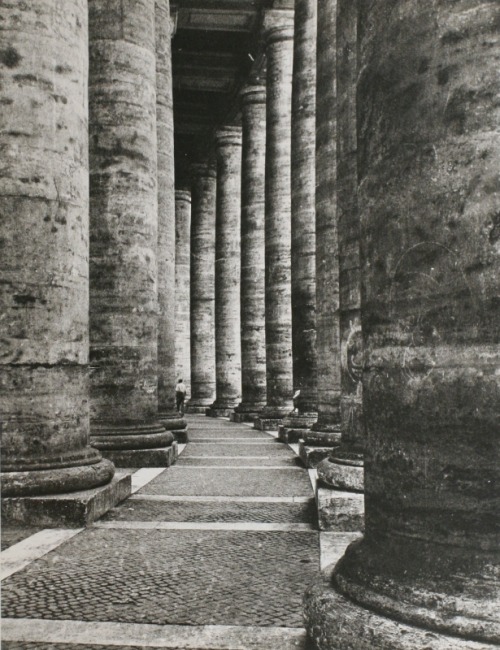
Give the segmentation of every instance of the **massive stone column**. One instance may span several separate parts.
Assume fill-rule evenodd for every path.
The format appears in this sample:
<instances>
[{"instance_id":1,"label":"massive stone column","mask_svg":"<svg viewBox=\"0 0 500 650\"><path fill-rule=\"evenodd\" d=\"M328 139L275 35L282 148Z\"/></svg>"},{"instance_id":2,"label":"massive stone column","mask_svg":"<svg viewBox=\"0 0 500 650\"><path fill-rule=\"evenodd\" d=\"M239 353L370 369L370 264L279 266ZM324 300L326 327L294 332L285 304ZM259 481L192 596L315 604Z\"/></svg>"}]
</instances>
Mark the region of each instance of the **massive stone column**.
<instances>
[{"instance_id":1,"label":"massive stone column","mask_svg":"<svg viewBox=\"0 0 500 650\"><path fill-rule=\"evenodd\" d=\"M291 105L293 54L293 12L284 10L267 12L264 23L264 35L266 42L267 72L266 81L267 102L266 119L265 206L265 248L266 362L267 404L255 421L255 426L260 429L277 428L282 418L292 410L293 383L291 312Z\"/></svg>"},{"instance_id":2,"label":"massive stone column","mask_svg":"<svg viewBox=\"0 0 500 650\"><path fill-rule=\"evenodd\" d=\"M90 0L90 69L89 90L90 112L90 359L93 370L91 377L91 427L92 443L121 466L168 464L174 455L173 436L158 421L158 289L157 259L158 234L155 42L155 0L142 0L128 4L123 12L103 0Z\"/></svg>"},{"instance_id":3,"label":"massive stone column","mask_svg":"<svg viewBox=\"0 0 500 650\"><path fill-rule=\"evenodd\" d=\"M176 229L175 237L176 241L175 254L175 317L176 339L176 358L175 365L177 378L182 378L187 388L189 397L191 390L190 328L190 242L191 220L191 192L186 190L175 191Z\"/></svg>"},{"instance_id":4,"label":"massive stone column","mask_svg":"<svg viewBox=\"0 0 500 650\"><path fill-rule=\"evenodd\" d=\"M365 466L366 532L364 539L350 547L335 569L330 587L316 587L308 597L307 626L321 648L456 648L460 650L498 647L500 640L498 586L498 528L500 362L499 293L500 262L498 217L500 204L498 174L500 166L499 95L500 5L482 0L467 3L401 0L395 5L379 0L360 4L359 29L358 138L359 210L361 217L362 323L365 353L363 376L364 412L368 429Z\"/></svg>"},{"instance_id":5,"label":"massive stone column","mask_svg":"<svg viewBox=\"0 0 500 650\"><path fill-rule=\"evenodd\" d=\"M361 492L364 488L363 457L365 432L362 414L362 389L361 376L363 347L362 342L360 312L361 297L359 247L359 216L357 202L356 88L357 70L357 0L338 2L337 27L337 159L336 212L338 228L339 278L340 371L341 385L340 407L341 413L341 445L333 451L332 455L318 466L318 477L323 484L335 489Z\"/></svg>"},{"instance_id":6,"label":"massive stone column","mask_svg":"<svg viewBox=\"0 0 500 650\"><path fill-rule=\"evenodd\" d=\"M214 164L208 163L193 164L191 194L192 203L191 226L191 281L190 286L191 320L190 325L191 337L191 397L188 408L191 413L205 413L207 407L212 404L215 393L215 227L216 197L216 169Z\"/></svg>"},{"instance_id":7,"label":"massive stone column","mask_svg":"<svg viewBox=\"0 0 500 650\"><path fill-rule=\"evenodd\" d=\"M0 387L2 454L2 496L21 497L85 490L109 483L114 473L113 465L89 444L88 375L88 258L87 1L68 0L61 15L54 0L40 0L34 7L11 3L0 6L0 68L2 80L0 92L0 149L3 153L0 193L2 233L0 262L2 281L0 328L2 341ZM31 524L38 523L42 508L47 508L43 525L50 521L50 506L39 500L40 509L30 510L31 499L5 498L1 508L5 520L27 517ZM56 511L51 525L58 522ZM67 514L61 513L60 524Z\"/></svg>"},{"instance_id":8,"label":"massive stone column","mask_svg":"<svg viewBox=\"0 0 500 650\"><path fill-rule=\"evenodd\" d=\"M238 403L241 396L240 264L241 216L241 128L236 126L221 127L216 133L215 140L217 163L216 229L215 254L215 331L216 353L216 399L206 414L213 417L228 416Z\"/></svg>"},{"instance_id":9,"label":"massive stone column","mask_svg":"<svg viewBox=\"0 0 500 650\"><path fill-rule=\"evenodd\" d=\"M264 194L265 188L266 110L266 94L264 86L250 84L241 91L242 119L242 169L241 224L241 317L242 401L231 416L234 421L253 421L266 403L266 360L265 337L265 264L264 255L265 247L264 234L265 206Z\"/></svg>"},{"instance_id":10,"label":"massive stone column","mask_svg":"<svg viewBox=\"0 0 500 650\"><path fill-rule=\"evenodd\" d=\"M176 218L174 144L172 71L171 39L173 32L173 21L170 16L169 0L155 0L156 85L157 181L158 213L158 239L157 258L159 318L158 323L158 406L159 420L168 430L172 430L178 441L186 441L186 421L177 414L175 402L176 365L176 296L175 291L176 269L175 262L176 248Z\"/></svg>"},{"instance_id":11,"label":"massive stone column","mask_svg":"<svg viewBox=\"0 0 500 650\"><path fill-rule=\"evenodd\" d=\"M304 444L299 451L309 466L313 466L330 454L332 447L339 445L341 434L341 420L340 401L341 389L340 352L339 271L339 247L337 221L337 134L336 31L337 2L329 0L318 5L317 63L316 174L316 282L317 360L318 420L311 430L303 434Z\"/></svg>"},{"instance_id":12,"label":"massive stone column","mask_svg":"<svg viewBox=\"0 0 500 650\"><path fill-rule=\"evenodd\" d=\"M317 0L295 0L293 84L292 84L291 192L291 283L293 372L293 389L300 392L293 415L284 419L279 431L280 439L287 442L297 442L304 432L314 424L317 418L317 365L316 342L316 267L315 198L316 182L315 167L316 145L316 58Z\"/></svg>"}]
</instances>

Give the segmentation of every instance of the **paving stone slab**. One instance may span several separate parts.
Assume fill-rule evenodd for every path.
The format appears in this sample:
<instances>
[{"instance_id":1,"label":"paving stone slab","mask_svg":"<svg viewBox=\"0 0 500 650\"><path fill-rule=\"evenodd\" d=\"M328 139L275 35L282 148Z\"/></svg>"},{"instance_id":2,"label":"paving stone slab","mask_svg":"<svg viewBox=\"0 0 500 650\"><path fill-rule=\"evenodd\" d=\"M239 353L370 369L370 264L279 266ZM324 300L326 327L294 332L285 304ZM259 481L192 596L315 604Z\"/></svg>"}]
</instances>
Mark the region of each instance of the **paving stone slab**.
<instances>
[{"instance_id":1,"label":"paving stone slab","mask_svg":"<svg viewBox=\"0 0 500 650\"><path fill-rule=\"evenodd\" d=\"M307 472L298 470L294 468L272 469L225 469L217 467L208 469L200 467L178 467L174 466L163 473L139 491L138 494L162 494L174 496L200 495L217 496L312 496L313 492Z\"/></svg>"},{"instance_id":2,"label":"paving stone slab","mask_svg":"<svg viewBox=\"0 0 500 650\"><path fill-rule=\"evenodd\" d=\"M3 551L43 529L39 527L23 527L3 525L1 531L1 551Z\"/></svg>"},{"instance_id":3,"label":"paving stone slab","mask_svg":"<svg viewBox=\"0 0 500 650\"><path fill-rule=\"evenodd\" d=\"M235 466L235 465L242 466L254 465L257 466L281 466L302 467L301 461L296 457L268 457L264 456L256 457L225 457L219 458L209 457L196 457L189 456L178 460L178 466L206 466L223 467L228 465Z\"/></svg>"},{"instance_id":4,"label":"paving stone slab","mask_svg":"<svg viewBox=\"0 0 500 650\"><path fill-rule=\"evenodd\" d=\"M202 443L198 444L193 442L188 444L182 455L183 459L193 456L247 456L251 457L256 456L267 456L289 458L293 458L294 454L287 446L279 443L232 444L230 445L222 443L218 444L208 443Z\"/></svg>"},{"instance_id":5,"label":"paving stone slab","mask_svg":"<svg viewBox=\"0 0 500 650\"><path fill-rule=\"evenodd\" d=\"M2 615L8 618L26 618L192 625L246 625L302 627L302 597L306 588L319 573L319 534L315 532L182 531L109 529L90 528L3 582Z\"/></svg>"},{"instance_id":6,"label":"paving stone slab","mask_svg":"<svg viewBox=\"0 0 500 650\"><path fill-rule=\"evenodd\" d=\"M185 522L276 522L304 523L317 524L315 500L311 499L310 503L221 503L167 502L140 500L129 501L122 506L114 509L107 514L101 521L162 521Z\"/></svg>"}]
</instances>

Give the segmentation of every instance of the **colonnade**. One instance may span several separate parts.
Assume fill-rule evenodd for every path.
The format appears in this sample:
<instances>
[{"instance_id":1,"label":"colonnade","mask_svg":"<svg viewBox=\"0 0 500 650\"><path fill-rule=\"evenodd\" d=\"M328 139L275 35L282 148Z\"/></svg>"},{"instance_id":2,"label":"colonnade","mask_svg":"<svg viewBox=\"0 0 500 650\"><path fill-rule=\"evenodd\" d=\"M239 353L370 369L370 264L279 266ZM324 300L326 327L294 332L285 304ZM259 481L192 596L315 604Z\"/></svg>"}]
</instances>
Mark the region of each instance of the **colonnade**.
<instances>
[{"instance_id":1,"label":"colonnade","mask_svg":"<svg viewBox=\"0 0 500 650\"><path fill-rule=\"evenodd\" d=\"M36 9L11 3L0 10L7 46L1 52L0 104L13 107L1 113L0 145L6 162L0 184L2 207L2 315L1 324L2 486L4 497L29 509L30 496L105 490L110 504L119 498L114 466L168 465L176 459L176 438L185 435L186 423L175 411L174 388L179 368L190 385L190 410L254 422L261 429L278 429L281 440L300 441L301 458L318 472L318 496L338 505L338 494L350 503L350 519L365 536L349 547L327 583L315 585L306 596L306 627L319 648L489 648L500 642L494 572L499 560L496 534L500 381L498 170L500 165L498 53L500 10L496 2L415 1L296 0L295 17L291 10L265 10L262 24L266 63L265 79L250 78L241 91L241 123L221 124L214 134L214 150L192 164L192 186L174 189L171 32L168 0L137 0L123 13L101 0L68 0L61 15L53 0L38 0ZM327 504L325 520L342 525Z\"/></svg>"},{"instance_id":2,"label":"colonnade","mask_svg":"<svg viewBox=\"0 0 500 650\"><path fill-rule=\"evenodd\" d=\"M279 429L280 440L299 443L303 461L318 470L318 508L324 507L322 527L340 531L365 531L334 568L331 580L311 587L305 599L306 628L319 649L491 648L500 642L493 571L499 565L493 530L498 475L499 333L498 295L499 259L497 229L499 156L498 109L491 99L499 87L490 56L498 43L499 6L479 0L462 7L453 2L393 3L295 0L295 29L290 11L269 11L262 22L267 66L265 87L250 81L242 92L241 230L232 236L240 239L240 312L234 285L230 285L234 333L240 326L241 376L232 383L234 402L240 388L240 405L209 415L228 414L235 420L254 420L256 428ZM233 344L217 338L215 356L218 376L224 376L238 355ZM217 237L228 237L218 201L212 263L218 265L223 251ZM215 304L229 296L215 266ZM218 175L217 186L228 181Z\"/></svg>"},{"instance_id":3,"label":"colonnade","mask_svg":"<svg viewBox=\"0 0 500 650\"><path fill-rule=\"evenodd\" d=\"M165 466L175 461L177 450L175 435L184 435L186 423L175 411L175 203L171 42L172 25L168 0L143 0L129 5L126 12L117 11L112 4L95 0L69 0L62 15L53 0L42 0L32 8L12 3L2 9L2 37L8 45L2 56L2 103L11 108L2 112L1 147L8 164L0 182L2 209L2 281L9 291L2 292L2 338L5 342L1 365L2 445L2 490L14 509L30 511L30 496L79 492L75 500L88 498L82 491L94 489L96 510L126 497L126 479L113 478L115 467Z\"/></svg>"}]
</instances>

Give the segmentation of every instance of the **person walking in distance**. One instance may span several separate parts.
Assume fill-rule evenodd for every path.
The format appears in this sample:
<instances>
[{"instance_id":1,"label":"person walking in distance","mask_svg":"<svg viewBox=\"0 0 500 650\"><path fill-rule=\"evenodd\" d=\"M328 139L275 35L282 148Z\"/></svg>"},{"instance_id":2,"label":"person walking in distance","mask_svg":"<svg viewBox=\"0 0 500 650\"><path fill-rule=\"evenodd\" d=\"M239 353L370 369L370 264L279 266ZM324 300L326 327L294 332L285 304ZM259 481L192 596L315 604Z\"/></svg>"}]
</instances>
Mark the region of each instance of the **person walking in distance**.
<instances>
[{"instance_id":1,"label":"person walking in distance","mask_svg":"<svg viewBox=\"0 0 500 650\"><path fill-rule=\"evenodd\" d=\"M187 390L182 378L179 378L178 382L176 386L176 405L178 413L184 416L185 402L185 398Z\"/></svg>"}]
</instances>

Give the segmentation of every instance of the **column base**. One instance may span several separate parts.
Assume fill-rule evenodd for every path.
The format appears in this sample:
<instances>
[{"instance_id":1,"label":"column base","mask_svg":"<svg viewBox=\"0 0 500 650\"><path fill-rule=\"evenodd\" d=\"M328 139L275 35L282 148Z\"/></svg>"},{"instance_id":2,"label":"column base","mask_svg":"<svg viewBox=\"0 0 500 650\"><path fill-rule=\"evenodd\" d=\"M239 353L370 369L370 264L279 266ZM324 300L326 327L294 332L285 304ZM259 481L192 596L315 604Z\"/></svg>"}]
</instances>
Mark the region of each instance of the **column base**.
<instances>
[{"instance_id":1,"label":"column base","mask_svg":"<svg viewBox=\"0 0 500 650\"><path fill-rule=\"evenodd\" d=\"M191 397L186 407L186 412L194 414L201 414L205 415L206 409L210 407L213 403L213 398L209 399L203 398L198 398L198 399Z\"/></svg>"},{"instance_id":2,"label":"column base","mask_svg":"<svg viewBox=\"0 0 500 650\"><path fill-rule=\"evenodd\" d=\"M3 497L24 497L57 494L63 494L96 488L104 485L110 482L114 474L113 464L108 460L100 458L100 454L94 450L90 450L101 460L92 464L38 470L20 471L2 471L1 476L1 492Z\"/></svg>"},{"instance_id":3,"label":"column base","mask_svg":"<svg viewBox=\"0 0 500 650\"><path fill-rule=\"evenodd\" d=\"M254 421L265 406L265 404L261 403L240 403L229 416L230 421L240 423L245 422L249 422L253 423Z\"/></svg>"},{"instance_id":4,"label":"column base","mask_svg":"<svg viewBox=\"0 0 500 650\"><path fill-rule=\"evenodd\" d=\"M171 432L178 443L188 443L188 436L187 432L188 428L185 418L177 412L171 413L160 413L158 415L159 422L164 426L166 430Z\"/></svg>"},{"instance_id":5,"label":"column base","mask_svg":"<svg viewBox=\"0 0 500 650\"><path fill-rule=\"evenodd\" d=\"M278 439L282 442L290 444L291 443L297 443L302 437L305 431L311 428L317 420L317 413L306 413L298 414L292 414L284 418L278 430Z\"/></svg>"},{"instance_id":6,"label":"column base","mask_svg":"<svg viewBox=\"0 0 500 650\"><path fill-rule=\"evenodd\" d=\"M341 443L341 430L339 424L327 424L316 422L310 429L304 432L302 438L307 446L329 447L332 448L339 446Z\"/></svg>"},{"instance_id":7,"label":"column base","mask_svg":"<svg viewBox=\"0 0 500 650\"><path fill-rule=\"evenodd\" d=\"M159 421L147 422L98 422L91 422L91 430L90 441L92 446L100 450L103 456L109 457L108 451L129 450L143 450L153 448L164 447L170 445L174 439L173 434L165 429L165 428Z\"/></svg>"},{"instance_id":8,"label":"column base","mask_svg":"<svg viewBox=\"0 0 500 650\"><path fill-rule=\"evenodd\" d=\"M43 496L9 497L1 498L1 511L3 524L36 526L53 528L58 527L81 527L89 525L126 498L131 495L131 474L122 471L116 473L108 484L94 489Z\"/></svg>"},{"instance_id":9,"label":"column base","mask_svg":"<svg viewBox=\"0 0 500 650\"><path fill-rule=\"evenodd\" d=\"M277 407L273 406L266 406L258 415L258 416L254 421L254 428L263 431L278 431L279 427L282 423L284 418L285 418L291 414L292 407L290 406Z\"/></svg>"},{"instance_id":10,"label":"column base","mask_svg":"<svg viewBox=\"0 0 500 650\"><path fill-rule=\"evenodd\" d=\"M110 459L116 467L127 468L162 467L168 467L174 464L178 457L178 445L177 441L173 441L168 447L145 449L113 450L106 451L106 457Z\"/></svg>"},{"instance_id":11,"label":"column base","mask_svg":"<svg viewBox=\"0 0 500 650\"><path fill-rule=\"evenodd\" d=\"M342 451L341 448L337 448L330 457L321 463L318 467L318 480L322 483L333 489L360 492L364 492L364 460L362 454Z\"/></svg>"},{"instance_id":12,"label":"column base","mask_svg":"<svg viewBox=\"0 0 500 650\"><path fill-rule=\"evenodd\" d=\"M316 493L316 497L318 513L318 521L319 529L325 531L364 531L364 494L353 492L344 492L323 487L318 485Z\"/></svg>"},{"instance_id":13,"label":"column base","mask_svg":"<svg viewBox=\"0 0 500 650\"><path fill-rule=\"evenodd\" d=\"M331 455L332 451L332 447L325 447L309 446L305 444L304 440L299 440L299 456L306 468L313 469L323 460Z\"/></svg>"},{"instance_id":14,"label":"column base","mask_svg":"<svg viewBox=\"0 0 500 650\"><path fill-rule=\"evenodd\" d=\"M215 404L205 409L205 415L208 417L217 418L222 417L229 418L232 413L233 413L234 409L234 405L215 405Z\"/></svg>"},{"instance_id":15,"label":"column base","mask_svg":"<svg viewBox=\"0 0 500 650\"><path fill-rule=\"evenodd\" d=\"M308 635L313 641L317 650L372 650L376 648L387 650L462 650L493 650L498 645L472 641L405 624L359 606L336 591L329 581L323 580L309 588L305 595L304 602L305 625Z\"/></svg>"}]
</instances>

